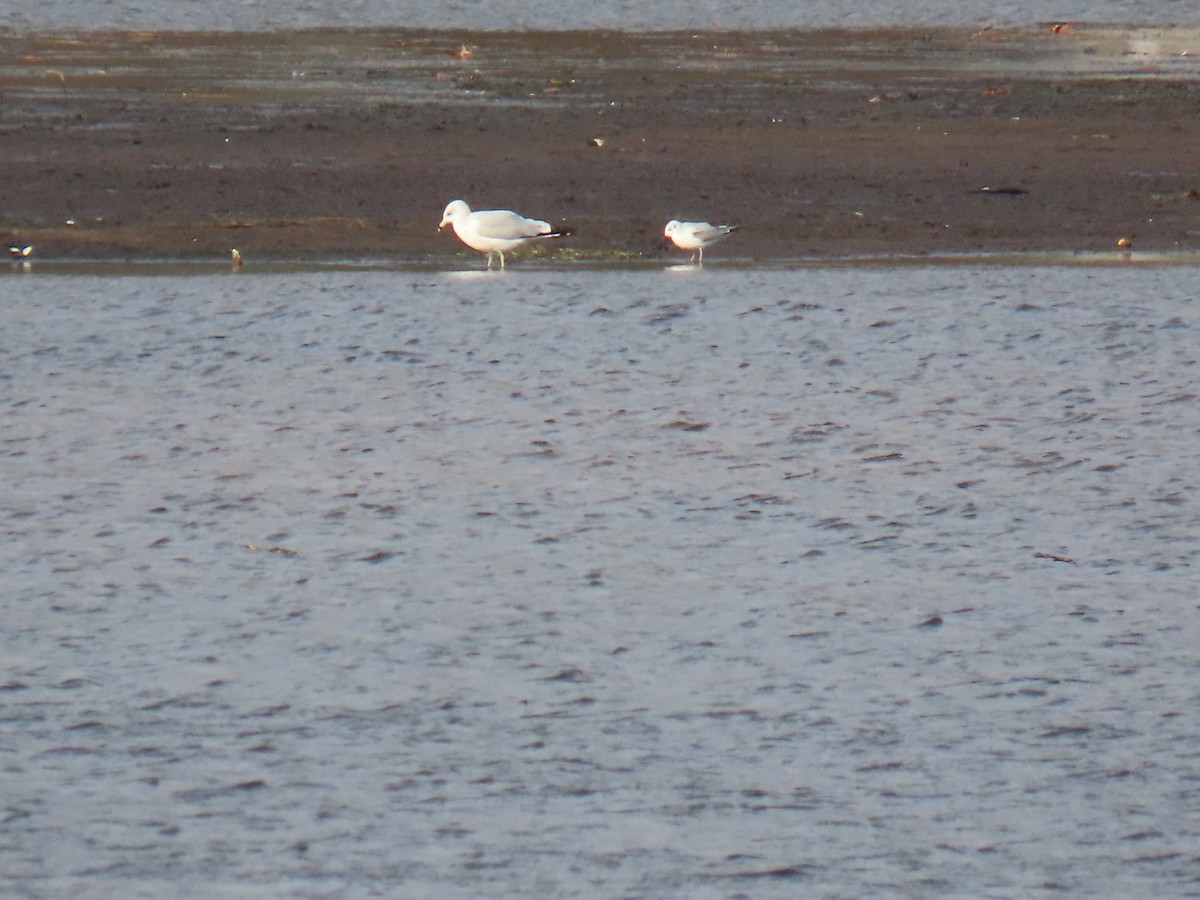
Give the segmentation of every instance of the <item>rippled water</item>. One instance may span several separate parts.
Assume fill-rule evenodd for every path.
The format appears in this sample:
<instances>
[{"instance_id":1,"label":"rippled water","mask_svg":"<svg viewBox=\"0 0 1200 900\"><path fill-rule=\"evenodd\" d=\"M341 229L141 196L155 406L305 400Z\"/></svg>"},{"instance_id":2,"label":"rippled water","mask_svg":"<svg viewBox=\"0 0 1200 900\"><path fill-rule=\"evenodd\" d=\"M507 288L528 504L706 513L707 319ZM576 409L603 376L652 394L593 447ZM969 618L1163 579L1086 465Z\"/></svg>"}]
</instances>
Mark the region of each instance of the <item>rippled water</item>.
<instances>
[{"instance_id":1,"label":"rippled water","mask_svg":"<svg viewBox=\"0 0 1200 900\"><path fill-rule=\"evenodd\" d=\"M985 23L1029 25L1049 19L1105 24L1200 24L1200 7L1187 0L1063 0L1051 7L1026 0L955 2L951 0L907 0L885 4L855 0L826 0L820 3L797 3L786 0L672 0L650 4L623 0L600 4L571 0L549 4L542 2L481 3L464 0L436 3L395 0L214 0L204 3L157 0L44 0L38 3L10 3L0 19L16 29L237 30L326 27L379 27L520 29L614 28L640 31L698 28L851 27L930 24L967 26Z\"/></svg>"},{"instance_id":2,"label":"rippled water","mask_svg":"<svg viewBox=\"0 0 1200 900\"><path fill-rule=\"evenodd\" d=\"M5 276L5 328L0 330L1 716L6 734L0 892L13 897L1166 897L1200 893L1200 646L1197 374L1200 268L976 267L537 271L514 266L506 274L362 272L125 277Z\"/></svg>"}]
</instances>

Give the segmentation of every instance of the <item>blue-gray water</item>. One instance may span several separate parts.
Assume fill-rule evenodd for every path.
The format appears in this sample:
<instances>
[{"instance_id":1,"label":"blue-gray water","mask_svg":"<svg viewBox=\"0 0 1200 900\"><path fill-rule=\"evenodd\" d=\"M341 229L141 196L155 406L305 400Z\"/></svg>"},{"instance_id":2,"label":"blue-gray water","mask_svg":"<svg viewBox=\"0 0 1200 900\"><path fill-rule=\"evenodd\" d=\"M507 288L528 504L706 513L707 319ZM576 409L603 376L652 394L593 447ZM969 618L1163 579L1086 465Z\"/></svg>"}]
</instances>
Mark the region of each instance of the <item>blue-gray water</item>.
<instances>
[{"instance_id":1,"label":"blue-gray water","mask_svg":"<svg viewBox=\"0 0 1200 900\"><path fill-rule=\"evenodd\" d=\"M171 277L5 275L0 350L0 572L0 716L4 729L0 893L7 897L664 897L1174 897L1200 894L1200 581L1198 268L950 267L537 271L517 263L506 273L322 272Z\"/></svg>"},{"instance_id":2,"label":"blue-gray water","mask_svg":"<svg viewBox=\"0 0 1200 900\"><path fill-rule=\"evenodd\" d=\"M247 30L324 27L376 27L534 29L616 28L637 31L699 28L860 27L927 25L1032 25L1049 19L1102 24L1200 24L1200 6L1191 0L1066 0L1050 6L1030 0L987 2L980 0L901 0L889 4L859 0L824 0L820 3L789 0L662 0L653 4L624 0L610 3L564 0L557 2L416 2L412 0L121 0L42 0L38 3L8 0L0 5L0 23L18 29Z\"/></svg>"}]
</instances>

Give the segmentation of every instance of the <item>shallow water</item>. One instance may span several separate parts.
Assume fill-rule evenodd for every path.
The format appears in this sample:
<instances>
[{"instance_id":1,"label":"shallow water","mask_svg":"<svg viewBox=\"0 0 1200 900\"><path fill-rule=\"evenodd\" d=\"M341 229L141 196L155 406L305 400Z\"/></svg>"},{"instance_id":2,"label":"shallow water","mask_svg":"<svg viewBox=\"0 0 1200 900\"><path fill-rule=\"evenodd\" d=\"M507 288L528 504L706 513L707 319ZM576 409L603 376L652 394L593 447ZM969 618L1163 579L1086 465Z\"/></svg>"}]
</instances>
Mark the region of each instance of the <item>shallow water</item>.
<instances>
[{"instance_id":1,"label":"shallow water","mask_svg":"<svg viewBox=\"0 0 1200 900\"><path fill-rule=\"evenodd\" d=\"M1193 896L1200 892L1200 686L1197 340L1200 267L947 267L746 269L697 271L299 272L265 275L9 277L0 338L1 571L0 694L5 789L0 892L13 897L892 897Z\"/></svg>"},{"instance_id":2,"label":"shallow water","mask_svg":"<svg viewBox=\"0 0 1200 900\"><path fill-rule=\"evenodd\" d=\"M885 4L855 0L826 0L820 3L796 3L783 0L669 0L651 4L622 0L602 4L565 0L552 4L527 1L485 4L466 0L438 3L397 0L215 0L203 3L156 0L42 0L38 3L13 3L1 16L7 26L21 30L266 30L323 27L368 27L522 29L614 28L635 31L699 28L862 27L926 25L967 26L980 24L1029 25L1048 19L1105 24L1200 24L1200 6L1181 0L1062 0L1051 8L1028 0L952 2L948 0L906 0Z\"/></svg>"}]
</instances>

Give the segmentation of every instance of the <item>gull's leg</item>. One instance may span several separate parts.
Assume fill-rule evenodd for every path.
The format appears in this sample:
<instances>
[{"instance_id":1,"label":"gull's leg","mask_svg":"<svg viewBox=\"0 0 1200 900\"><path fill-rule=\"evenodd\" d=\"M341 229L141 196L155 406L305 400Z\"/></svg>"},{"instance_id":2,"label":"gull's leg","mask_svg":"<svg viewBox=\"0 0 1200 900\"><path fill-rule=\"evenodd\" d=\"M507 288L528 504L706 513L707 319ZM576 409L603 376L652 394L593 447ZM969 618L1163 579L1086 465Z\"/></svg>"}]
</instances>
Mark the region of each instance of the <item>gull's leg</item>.
<instances>
[{"instance_id":1,"label":"gull's leg","mask_svg":"<svg viewBox=\"0 0 1200 900\"><path fill-rule=\"evenodd\" d=\"M500 267L502 270L505 269L505 259L504 255L502 251L497 251L500 261Z\"/></svg>"},{"instance_id":2,"label":"gull's leg","mask_svg":"<svg viewBox=\"0 0 1200 900\"><path fill-rule=\"evenodd\" d=\"M492 268L493 262L493 251L487 251L486 260L486 269L489 270Z\"/></svg>"}]
</instances>

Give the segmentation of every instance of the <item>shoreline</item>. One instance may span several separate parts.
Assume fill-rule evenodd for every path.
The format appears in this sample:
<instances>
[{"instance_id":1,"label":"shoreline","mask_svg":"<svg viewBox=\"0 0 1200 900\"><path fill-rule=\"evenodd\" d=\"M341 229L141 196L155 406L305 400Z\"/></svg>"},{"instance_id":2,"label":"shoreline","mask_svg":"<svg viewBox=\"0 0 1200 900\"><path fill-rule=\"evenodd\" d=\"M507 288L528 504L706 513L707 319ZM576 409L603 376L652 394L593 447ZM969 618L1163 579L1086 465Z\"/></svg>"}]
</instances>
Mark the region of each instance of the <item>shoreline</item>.
<instances>
[{"instance_id":1,"label":"shoreline","mask_svg":"<svg viewBox=\"0 0 1200 900\"><path fill-rule=\"evenodd\" d=\"M616 258L610 256L580 254L569 251L512 257L520 262L516 272L630 271L687 273L706 269L772 271L811 271L852 268L866 271L883 269L900 270L913 267L950 269L1063 268L1093 269L1160 268L1200 268L1200 250L1137 251L1118 249L1095 251L1051 251L955 253L800 256L773 259L729 254L707 261L702 267L692 264L687 257L667 251ZM434 257L420 261L384 258L259 258L235 266L227 257L63 257L14 261L8 267L0 266L0 276L34 273L67 276L198 276L228 273L244 275L287 275L321 273L406 273L472 277L492 273L475 256L463 254L457 257Z\"/></svg>"},{"instance_id":2,"label":"shoreline","mask_svg":"<svg viewBox=\"0 0 1200 900\"><path fill-rule=\"evenodd\" d=\"M226 259L234 246L250 261L373 259L412 264L476 258L436 224L446 201L461 197L477 208L508 207L578 229L561 252L587 259L682 259L662 245L661 226L669 217L735 221L744 229L712 254L754 260L922 255L1110 251L1124 237L1140 252L1200 250L1200 174L1193 160L1200 133L1200 28L1081 29L1058 35L1046 29L888 29L861 31L696 33L345 31L308 30L276 33L0 35L1 153L7 161L8 196L0 214L0 240L36 246L36 260Z\"/></svg>"}]
</instances>

